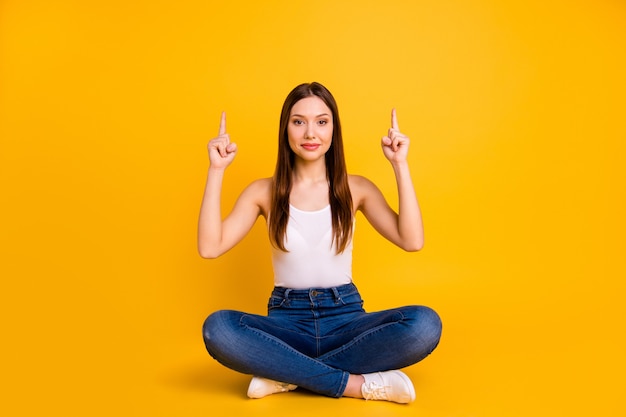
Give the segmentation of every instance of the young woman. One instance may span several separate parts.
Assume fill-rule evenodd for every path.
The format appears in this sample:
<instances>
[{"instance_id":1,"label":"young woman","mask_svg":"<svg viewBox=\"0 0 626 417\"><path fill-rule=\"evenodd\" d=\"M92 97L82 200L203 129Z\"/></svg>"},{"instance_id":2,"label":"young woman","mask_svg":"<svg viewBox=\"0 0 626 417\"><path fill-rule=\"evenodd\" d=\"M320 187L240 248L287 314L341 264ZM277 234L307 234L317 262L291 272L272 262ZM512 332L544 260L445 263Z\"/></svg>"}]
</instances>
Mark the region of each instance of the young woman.
<instances>
[{"instance_id":1,"label":"young woman","mask_svg":"<svg viewBox=\"0 0 626 417\"><path fill-rule=\"evenodd\" d=\"M211 356L230 369L254 376L248 390L248 397L256 398L300 387L330 397L344 396L407 403L414 400L415 392L410 379L398 369L417 363L431 353L438 344L441 333L441 322L437 314L428 307L410 306L377 312L365 313L360 295L352 280L352 243L355 214L359 209L375 229L384 237L406 251L417 251L423 247L423 230L420 210L411 179L407 159L409 139L399 131L396 113L392 111L391 127L382 139L382 148L395 173L399 197L399 213L390 208L379 189L365 177L347 174L337 105L331 93L319 83L297 85L286 98L281 112L277 162L274 177L255 180L241 193L229 215L222 219L220 197L224 173L235 157L238 147L231 141L226 129L226 114L222 113L219 135L208 143L210 165L199 219L198 250L203 258L216 258L235 246L248 233L259 216L266 218L272 250L274 289L269 300L267 317L228 310L214 312L205 321L203 330L206 347Z\"/></svg>"}]
</instances>

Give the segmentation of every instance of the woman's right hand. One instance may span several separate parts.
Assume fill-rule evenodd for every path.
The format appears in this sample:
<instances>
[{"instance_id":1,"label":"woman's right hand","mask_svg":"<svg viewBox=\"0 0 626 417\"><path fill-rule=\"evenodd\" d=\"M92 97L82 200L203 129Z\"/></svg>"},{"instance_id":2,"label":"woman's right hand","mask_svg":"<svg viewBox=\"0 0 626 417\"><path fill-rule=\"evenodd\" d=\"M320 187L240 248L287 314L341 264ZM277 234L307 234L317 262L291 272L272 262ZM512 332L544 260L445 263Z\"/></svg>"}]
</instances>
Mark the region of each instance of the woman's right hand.
<instances>
[{"instance_id":1,"label":"woman's right hand","mask_svg":"<svg viewBox=\"0 0 626 417\"><path fill-rule=\"evenodd\" d=\"M230 142L230 138L226 131L226 113L222 112L219 131L219 135L215 138L209 141L208 146L210 165L213 168L224 169L232 163L236 154L237 148L236 144Z\"/></svg>"}]
</instances>

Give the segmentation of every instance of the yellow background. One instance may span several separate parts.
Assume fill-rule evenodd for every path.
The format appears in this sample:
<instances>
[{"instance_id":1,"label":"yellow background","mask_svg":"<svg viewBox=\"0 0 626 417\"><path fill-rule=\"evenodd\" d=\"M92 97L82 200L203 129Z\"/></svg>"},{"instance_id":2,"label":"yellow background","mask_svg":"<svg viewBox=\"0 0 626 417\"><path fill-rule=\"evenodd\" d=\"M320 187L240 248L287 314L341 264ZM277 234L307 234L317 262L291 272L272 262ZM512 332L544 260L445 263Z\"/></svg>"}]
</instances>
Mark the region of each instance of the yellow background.
<instances>
[{"instance_id":1,"label":"yellow background","mask_svg":"<svg viewBox=\"0 0 626 417\"><path fill-rule=\"evenodd\" d=\"M625 373L625 215L626 4L619 0L314 1L253 1L1 0L0 5L0 222L2 415L121 415L178 416L290 414L296 416L330 415L515 416L624 415ZM225 180L224 207L229 209L240 190L254 178L273 174L279 109L292 86L315 80L327 85L339 102L350 171L373 178L395 206L395 180L378 144L389 125L389 110L396 106L402 131L412 138L410 161L426 224L427 240L424 251L407 255L376 236L361 216L358 220L353 273L370 310L415 303L433 306L444 319L444 335L439 349L424 362L408 369L419 396L411 406L324 398L296 392L255 401L244 398L249 378L221 367L205 353L200 332L202 321L213 309L232 308L262 313L272 284L269 250L262 220L238 247L216 261L201 260L195 250L195 226L207 168L206 142L217 133L220 110L228 111L228 131L241 149Z\"/></svg>"}]
</instances>

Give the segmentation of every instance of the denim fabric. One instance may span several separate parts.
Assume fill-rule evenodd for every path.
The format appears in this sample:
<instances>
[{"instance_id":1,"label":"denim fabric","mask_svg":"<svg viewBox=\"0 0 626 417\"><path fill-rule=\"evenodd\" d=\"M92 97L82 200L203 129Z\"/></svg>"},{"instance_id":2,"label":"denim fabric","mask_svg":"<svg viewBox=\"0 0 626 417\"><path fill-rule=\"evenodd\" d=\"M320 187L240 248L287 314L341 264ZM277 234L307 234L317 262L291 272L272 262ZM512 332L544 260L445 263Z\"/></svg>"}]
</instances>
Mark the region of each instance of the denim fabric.
<instances>
[{"instance_id":1,"label":"denim fabric","mask_svg":"<svg viewBox=\"0 0 626 417\"><path fill-rule=\"evenodd\" d=\"M377 312L368 313L364 311L362 298L353 283L338 287L297 290L279 287L274 288L268 303L268 316L263 316L228 310L217 311L207 318L203 327L205 344L210 355L225 366L240 372L294 384L314 392L333 397L340 397L344 392L349 374L361 374L402 368L413 364L423 359L435 349L441 336L441 322L438 315L431 308L420 306L409 306Z\"/></svg>"}]
</instances>

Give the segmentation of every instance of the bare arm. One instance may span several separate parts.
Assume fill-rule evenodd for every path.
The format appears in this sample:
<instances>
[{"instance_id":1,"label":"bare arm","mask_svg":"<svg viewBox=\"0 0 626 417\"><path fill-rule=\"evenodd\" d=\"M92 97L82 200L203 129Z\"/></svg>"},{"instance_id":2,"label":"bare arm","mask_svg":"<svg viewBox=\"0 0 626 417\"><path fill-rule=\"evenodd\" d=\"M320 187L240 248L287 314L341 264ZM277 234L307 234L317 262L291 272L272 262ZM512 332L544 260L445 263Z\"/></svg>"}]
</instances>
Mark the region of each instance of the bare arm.
<instances>
[{"instance_id":1,"label":"bare arm","mask_svg":"<svg viewBox=\"0 0 626 417\"><path fill-rule=\"evenodd\" d=\"M198 251L203 258L216 258L235 246L250 230L261 212L260 199L263 186L260 181L254 182L244 190L237 200L230 214L222 221L221 204L221 194L224 175L226 168L233 162L237 149L236 145L230 142L229 136L226 132L226 115L222 112L219 135L210 141L208 145L210 164L198 222Z\"/></svg>"},{"instance_id":2,"label":"bare arm","mask_svg":"<svg viewBox=\"0 0 626 417\"><path fill-rule=\"evenodd\" d=\"M390 208L379 189L371 182L361 177L354 180L359 198L359 208L375 229L383 236L406 251L417 251L423 248L424 240L424 233L421 212L415 192L407 159L409 144L409 138L402 134L399 130L395 108L392 112L392 126L389 130L387 136L382 138L382 146L384 154L391 164L395 174L399 198L398 213Z\"/></svg>"}]
</instances>

